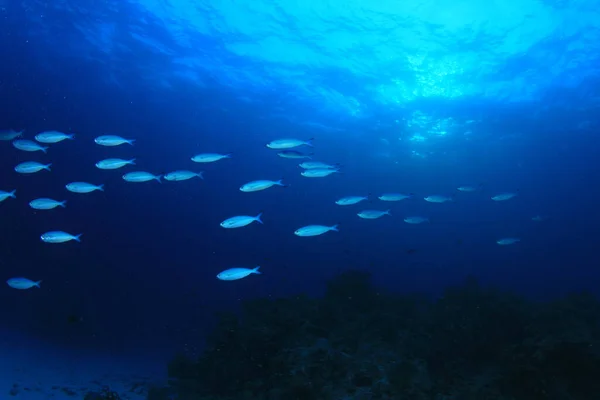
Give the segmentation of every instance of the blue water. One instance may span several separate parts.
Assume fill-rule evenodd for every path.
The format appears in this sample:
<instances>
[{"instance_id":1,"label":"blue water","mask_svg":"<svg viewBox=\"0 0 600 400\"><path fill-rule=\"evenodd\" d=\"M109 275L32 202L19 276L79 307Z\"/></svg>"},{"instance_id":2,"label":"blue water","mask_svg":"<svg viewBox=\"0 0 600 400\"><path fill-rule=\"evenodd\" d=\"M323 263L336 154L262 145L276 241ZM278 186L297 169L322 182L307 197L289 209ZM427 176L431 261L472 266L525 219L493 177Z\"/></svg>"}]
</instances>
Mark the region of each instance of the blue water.
<instances>
[{"instance_id":1,"label":"blue water","mask_svg":"<svg viewBox=\"0 0 600 400\"><path fill-rule=\"evenodd\" d=\"M511 4L444 1L372 2L358 1L299 2L89 1L0 1L0 129L24 130L25 139L48 129L76 134L75 139L52 145L47 154L22 152L0 141L0 190L17 190L17 198L1 202L0 279L21 276L43 281L40 289L21 291L4 286L0 291L2 328L64 348L109 351L167 359L178 350L198 357L219 311L237 311L243 300L299 295L322 296L327 281L348 270L370 271L374 285L398 293L418 293L432 299L468 278L536 300L548 300L583 290L598 294L599 195L600 15L595 1L529 1ZM282 159L265 146L271 140L289 137L314 140L314 160L342 164L341 173L315 180L300 176L299 160ZM122 173L139 169L161 174L177 169L204 170L205 180L135 184L121 180ZM232 266L261 266L262 274L231 282L217 281L216 274ZM58 229L83 235L81 243L47 244L38 239L43 232ZM229 231L218 224L229 216L263 214L263 223ZM243 194L238 186L254 179L282 179L290 186ZM136 158L136 167L101 172L93 164L106 157ZM81 195L66 192L64 185L76 179L105 185L105 191ZM308 224L338 225L340 231L306 239L292 233ZM53 163L52 170L24 176L12 171L17 163L31 160ZM67 201L66 209L32 211L27 202L41 196ZM108 133L136 139L135 146L100 147L92 139ZM209 164L194 164L189 158L200 152L232 153L232 158ZM366 208L391 209L391 215L377 220L359 219L355 213ZM371 194L370 201L345 208L333 203L342 196ZM395 203L376 200L384 192L415 193L414 198ZM453 201L439 205L422 200L427 195L453 195ZM416 214L430 218L430 223L409 226L402 219ZM517 198L495 203L489 197L504 192L518 192ZM519 237L517 245L498 246L497 239ZM461 185L478 186L475 193L457 192ZM549 217L540 223L531 220L537 215Z\"/></svg>"}]
</instances>

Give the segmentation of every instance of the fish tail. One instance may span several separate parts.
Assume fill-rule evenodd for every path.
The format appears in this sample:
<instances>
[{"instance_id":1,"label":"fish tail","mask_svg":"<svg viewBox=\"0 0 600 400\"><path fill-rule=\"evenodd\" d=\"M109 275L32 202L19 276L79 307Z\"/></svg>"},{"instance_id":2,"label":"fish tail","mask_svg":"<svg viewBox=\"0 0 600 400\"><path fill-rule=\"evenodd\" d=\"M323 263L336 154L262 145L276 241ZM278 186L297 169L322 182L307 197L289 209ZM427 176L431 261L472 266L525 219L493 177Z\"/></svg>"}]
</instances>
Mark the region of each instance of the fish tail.
<instances>
[{"instance_id":1,"label":"fish tail","mask_svg":"<svg viewBox=\"0 0 600 400\"><path fill-rule=\"evenodd\" d=\"M60 206L64 208L66 208L66 204L67 202L66 200L61 202L60 201L59 206Z\"/></svg>"},{"instance_id":2,"label":"fish tail","mask_svg":"<svg viewBox=\"0 0 600 400\"><path fill-rule=\"evenodd\" d=\"M280 186L284 187L288 187L291 185L287 184L284 184L283 181L284 178L282 178L275 182L275 183Z\"/></svg>"},{"instance_id":3,"label":"fish tail","mask_svg":"<svg viewBox=\"0 0 600 400\"><path fill-rule=\"evenodd\" d=\"M10 197L15 198L16 198L16 189L14 190L12 190L9 194Z\"/></svg>"},{"instance_id":4,"label":"fish tail","mask_svg":"<svg viewBox=\"0 0 600 400\"><path fill-rule=\"evenodd\" d=\"M197 173L197 175L200 179L204 180L204 175L203 177L204 171L201 171Z\"/></svg>"},{"instance_id":5,"label":"fish tail","mask_svg":"<svg viewBox=\"0 0 600 400\"><path fill-rule=\"evenodd\" d=\"M252 273L258 274L262 274L261 273L259 270L260 266L256 266L256 267L252 269Z\"/></svg>"},{"instance_id":6,"label":"fish tail","mask_svg":"<svg viewBox=\"0 0 600 400\"><path fill-rule=\"evenodd\" d=\"M45 147L41 147L42 151L46 154L49 147L47 146Z\"/></svg>"},{"instance_id":7,"label":"fish tail","mask_svg":"<svg viewBox=\"0 0 600 400\"><path fill-rule=\"evenodd\" d=\"M103 191L104 191L104 184L100 184L99 186L98 184L98 190Z\"/></svg>"},{"instance_id":8,"label":"fish tail","mask_svg":"<svg viewBox=\"0 0 600 400\"><path fill-rule=\"evenodd\" d=\"M41 280L34 282L34 286L40 288L41 288L40 284L42 283L42 280Z\"/></svg>"},{"instance_id":9,"label":"fish tail","mask_svg":"<svg viewBox=\"0 0 600 400\"><path fill-rule=\"evenodd\" d=\"M223 155L223 158L232 158L232 154L234 153L225 153L227 154Z\"/></svg>"},{"instance_id":10,"label":"fish tail","mask_svg":"<svg viewBox=\"0 0 600 400\"><path fill-rule=\"evenodd\" d=\"M131 140L127 140L127 142L128 144L133 146L135 141L137 140L135 139L129 139Z\"/></svg>"},{"instance_id":11,"label":"fish tail","mask_svg":"<svg viewBox=\"0 0 600 400\"><path fill-rule=\"evenodd\" d=\"M81 234L75 235L73 239L77 241L77 242L81 242L81 240L82 232Z\"/></svg>"},{"instance_id":12,"label":"fish tail","mask_svg":"<svg viewBox=\"0 0 600 400\"><path fill-rule=\"evenodd\" d=\"M262 222L261 217L263 213L264 212L260 212L255 218L256 221L262 224L263 224L263 220Z\"/></svg>"},{"instance_id":13,"label":"fish tail","mask_svg":"<svg viewBox=\"0 0 600 400\"><path fill-rule=\"evenodd\" d=\"M45 164L44 169L45 169L49 171L51 171L51 168L50 168L52 165L52 163L50 163L46 165Z\"/></svg>"},{"instance_id":14,"label":"fish tail","mask_svg":"<svg viewBox=\"0 0 600 400\"><path fill-rule=\"evenodd\" d=\"M136 162L136 158L132 158L134 159L131 159L127 162L131 165L136 165L135 160Z\"/></svg>"},{"instance_id":15,"label":"fish tail","mask_svg":"<svg viewBox=\"0 0 600 400\"><path fill-rule=\"evenodd\" d=\"M67 138L71 140L74 140L75 138L75 134L69 134L71 135L67 135Z\"/></svg>"},{"instance_id":16,"label":"fish tail","mask_svg":"<svg viewBox=\"0 0 600 400\"><path fill-rule=\"evenodd\" d=\"M312 143L314 140L314 138L311 138L309 139L304 143L308 146L313 147L314 147L313 143Z\"/></svg>"},{"instance_id":17,"label":"fish tail","mask_svg":"<svg viewBox=\"0 0 600 400\"><path fill-rule=\"evenodd\" d=\"M339 232L338 226L339 228L339 224L340 223L336 224L331 227L330 228L331 231Z\"/></svg>"},{"instance_id":18,"label":"fish tail","mask_svg":"<svg viewBox=\"0 0 600 400\"><path fill-rule=\"evenodd\" d=\"M163 177L160 175L156 175L154 179L155 179L160 183L162 183L161 178Z\"/></svg>"},{"instance_id":19,"label":"fish tail","mask_svg":"<svg viewBox=\"0 0 600 400\"><path fill-rule=\"evenodd\" d=\"M392 214L391 213L391 209L387 209L389 210L386 210L386 214L391 216Z\"/></svg>"}]
</instances>

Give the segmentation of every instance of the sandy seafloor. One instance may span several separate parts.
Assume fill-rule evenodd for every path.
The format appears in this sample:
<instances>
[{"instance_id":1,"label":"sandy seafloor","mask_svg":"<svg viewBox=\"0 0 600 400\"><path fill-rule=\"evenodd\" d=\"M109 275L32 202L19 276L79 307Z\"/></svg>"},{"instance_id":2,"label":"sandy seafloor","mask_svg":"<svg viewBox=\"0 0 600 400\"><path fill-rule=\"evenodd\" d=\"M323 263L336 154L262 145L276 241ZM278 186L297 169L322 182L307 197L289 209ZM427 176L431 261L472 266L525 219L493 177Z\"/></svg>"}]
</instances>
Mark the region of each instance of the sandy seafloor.
<instances>
[{"instance_id":1,"label":"sandy seafloor","mask_svg":"<svg viewBox=\"0 0 600 400\"><path fill-rule=\"evenodd\" d=\"M99 392L105 387L116 393L124 400L146 400L149 386L162 386L166 380L166 362L154 360L153 361L130 357L81 351L67 350L50 346L42 341L24 338L14 333L0 331L0 400L7 400L68 400L82 399L89 391Z\"/></svg>"}]
</instances>

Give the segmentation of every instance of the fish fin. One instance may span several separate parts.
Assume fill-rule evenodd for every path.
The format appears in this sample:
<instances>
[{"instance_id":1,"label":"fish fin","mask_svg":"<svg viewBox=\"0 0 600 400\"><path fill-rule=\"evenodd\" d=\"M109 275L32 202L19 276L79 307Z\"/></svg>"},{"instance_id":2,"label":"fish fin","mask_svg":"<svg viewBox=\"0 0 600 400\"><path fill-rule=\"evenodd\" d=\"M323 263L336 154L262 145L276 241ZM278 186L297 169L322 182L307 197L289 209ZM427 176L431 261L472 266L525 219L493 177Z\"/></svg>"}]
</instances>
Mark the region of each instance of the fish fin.
<instances>
[{"instance_id":1,"label":"fish fin","mask_svg":"<svg viewBox=\"0 0 600 400\"><path fill-rule=\"evenodd\" d=\"M66 200L61 202L60 201L59 206L60 206L64 208L66 208L66 204L67 202Z\"/></svg>"},{"instance_id":2,"label":"fish fin","mask_svg":"<svg viewBox=\"0 0 600 400\"><path fill-rule=\"evenodd\" d=\"M131 165L136 165L135 160L136 162L136 158L134 158L130 160L127 162Z\"/></svg>"},{"instance_id":3,"label":"fish fin","mask_svg":"<svg viewBox=\"0 0 600 400\"><path fill-rule=\"evenodd\" d=\"M74 140L75 138L75 134L69 134L71 135L67 135L67 138L71 140Z\"/></svg>"},{"instance_id":4,"label":"fish fin","mask_svg":"<svg viewBox=\"0 0 600 400\"><path fill-rule=\"evenodd\" d=\"M258 274L262 274L261 273L259 270L260 266L256 266L256 267L252 269L252 273Z\"/></svg>"},{"instance_id":5,"label":"fish fin","mask_svg":"<svg viewBox=\"0 0 600 400\"><path fill-rule=\"evenodd\" d=\"M261 217L263 213L262 210L255 218L256 221L262 224L264 224L262 220L261 221Z\"/></svg>"},{"instance_id":6,"label":"fish fin","mask_svg":"<svg viewBox=\"0 0 600 400\"><path fill-rule=\"evenodd\" d=\"M339 224L340 223L336 224L331 227L330 228L331 231L339 232L338 226L339 228Z\"/></svg>"},{"instance_id":7,"label":"fish fin","mask_svg":"<svg viewBox=\"0 0 600 400\"><path fill-rule=\"evenodd\" d=\"M314 146L312 142L314 141L314 138L312 138L308 139L305 143L307 145L311 147L315 147Z\"/></svg>"},{"instance_id":8,"label":"fish fin","mask_svg":"<svg viewBox=\"0 0 600 400\"><path fill-rule=\"evenodd\" d=\"M282 178L275 182L275 183L280 186L284 187L288 187L291 185L287 184L284 184L283 181L284 178Z\"/></svg>"},{"instance_id":9,"label":"fish fin","mask_svg":"<svg viewBox=\"0 0 600 400\"><path fill-rule=\"evenodd\" d=\"M98 190L103 191L104 191L104 184L100 184L99 186L98 184Z\"/></svg>"},{"instance_id":10,"label":"fish fin","mask_svg":"<svg viewBox=\"0 0 600 400\"><path fill-rule=\"evenodd\" d=\"M14 190L12 190L9 194L10 197L15 198L16 198L16 189Z\"/></svg>"},{"instance_id":11,"label":"fish fin","mask_svg":"<svg viewBox=\"0 0 600 400\"><path fill-rule=\"evenodd\" d=\"M203 177L204 171L201 171L197 173L197 175L200 179L204 180L204 175Z\"/></svg>"},{"instance_id":12,"label":"fish fin","mask_svg":"<svg viewBox=\"0 0 600 400\"><path fill-rule=\"evenodd\" d=\"M223 155L223 158L232 158L232 154L234 153L227 153Z\"/></svg>"},{"instance_id":13,"label":"fish fin","mask_svg":"<svg viewBox=\"0 0 600 400\"><path fill-rule=\"evenodd\" d=\"M45 147L41 147L42 151L46 154L49 147L47 146Z\"/></svg>"},{"instance_id":14,"label":"fish fin","mask_svg":"<svg viewBox=\"0 0 600 400\"><path fill-rule=\"evenodd\" d=\"M158 175L153 179L155 179L160 183L162 183L161 179L162 177L162 175Z\"/></svg>"},{"instance_id":15,"label":"fish fin","mask_svg":"<svg viewBox=\"0 0 600 400\"><path fill-rule=\"evenodd\" d=\"M41 288L40 284L42 283L42 280L41 280L34 282L34 286L40 288Z\"/></svg>"},{"instance_id":16,"label":"fish fin","mask_svg":"<svg viewBox=\"0 0 600 400\"><path fill-rule=\"evenodd\" d=\"M386 214L391 216L392 214L391 213L391 209L387 209L389 210L386 210Z\"/></svg>"},{"instance_id":17,"label":"fish fin","mask_svg":"<svg viewBox=\"0 0 600 400\"><path fill-rule=\"evenodd\" d=\"M74 236L74 240L78 241L76 242L81 242L81 239L80 239L82 235L83 234L79 234Z\"/></svg>"},{"instance_id":18,"label":"fish fin","mask_svg":"<svg viewBox=\"0 0 600 400\"><path fill-rule=\"evenodd\" d=\"M49 171L51 171L51 168L50 168L52 165L52 163L50 163L46 165L45 164L44 169L45 169Z\"/></svg>"},{"instance_id":19,"label":"fish fin","mask_svg":"<svg viewBox=\"0 0 600 400\"><path fill-rule=\"evenodd\" d=\"M133 146L135 141L137 140L135 139L129 139L131 140L127 140L127 142L128 144Z\"/></svg>"}]
</instances>

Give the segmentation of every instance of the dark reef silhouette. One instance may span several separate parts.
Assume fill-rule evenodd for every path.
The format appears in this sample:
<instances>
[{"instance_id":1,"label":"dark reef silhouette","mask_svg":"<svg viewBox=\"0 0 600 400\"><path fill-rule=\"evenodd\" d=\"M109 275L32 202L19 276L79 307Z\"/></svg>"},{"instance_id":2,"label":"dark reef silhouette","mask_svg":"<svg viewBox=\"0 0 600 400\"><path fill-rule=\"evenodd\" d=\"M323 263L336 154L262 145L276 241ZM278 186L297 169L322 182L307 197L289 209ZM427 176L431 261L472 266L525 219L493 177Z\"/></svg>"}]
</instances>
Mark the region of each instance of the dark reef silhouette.
<instances>
[{"instance_id":1,"label":"dark reef silhouette","mask_svg":"<svg viewBox=\"0 0 600 400\"><path fill-rule=\"evenodd\" d=\"M574 294L552 302L538 303L504 292L482 287L475 279L469 279L461 286L450 288L437 300L386 293L372 286L368 272L350 271L330 281L322 299L299 296L274 300L258 299L244 302L240 314L221 314L204 353L195 361L178 354L169 365L170 387L151 390L149 399L210 400L339 400L362 399L445 400L590 400L600 397L600 346L599 340L600 303L590 294Z\"/></svg>"}]
</instances>

